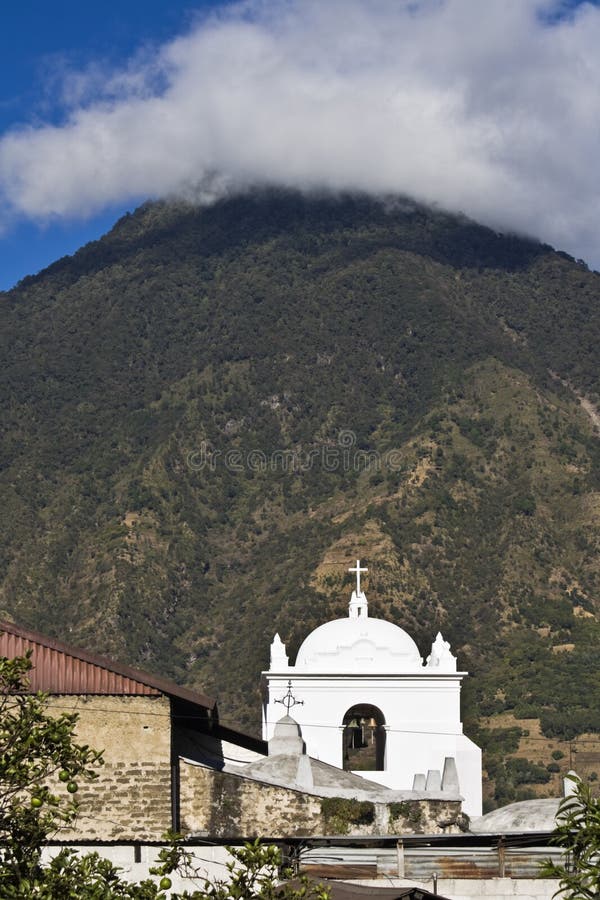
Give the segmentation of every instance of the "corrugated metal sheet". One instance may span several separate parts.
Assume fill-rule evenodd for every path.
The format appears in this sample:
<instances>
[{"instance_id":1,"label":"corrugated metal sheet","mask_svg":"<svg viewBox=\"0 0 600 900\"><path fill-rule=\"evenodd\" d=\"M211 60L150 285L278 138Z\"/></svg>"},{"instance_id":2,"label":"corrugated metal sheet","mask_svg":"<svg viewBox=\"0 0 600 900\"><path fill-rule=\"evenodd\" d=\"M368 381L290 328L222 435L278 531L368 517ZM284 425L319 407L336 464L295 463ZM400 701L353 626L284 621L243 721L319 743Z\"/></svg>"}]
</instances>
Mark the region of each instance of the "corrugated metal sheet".
<instances>
[{"instance_id":1,"label":"corrugated metal sheet","mask_svg":"<svg viewBox=\"0 0 600 900\"><path fill-rule=\"evenodd\" d=\"M212 711L216 709L216 701L204 694L180 686L168 680L130 667L84 650L63 643L39 633L25 629L12 623L0 621L0 655L11 658L22 655L29 650L33 650L32 661L34 667L29 675L31 690L62 694L104 694L157 696L163 694Z\"/></svg>"},{"instance_id":2,"label":"corrugated metal sheet","mask_svg":"<svg viewBox=\"0 0 600 900\"><path fill-rule=\"evenodd\" d=\"M538 877L541 863L545 859L551 857L558 861L561 855L556 848L541 847L508 847L494 843L486 847L474 846L404 847L400 858L395 848L379 849L375 852L368 848L352 848L336 846L306 850L302 853L301 870L323 877L351 878L356 876L345 873L363 869L375 870L379 878L399 876L419 882L430 882L436 874L439 878L476 879L507 877L515 879L533 879ZM403 865L403 871L399 873L399 864Z\"/></svg>"},{"instance_id":3,"label":"corrugated metal sheet","mask_svg":"<svg viewBox=\"0 0 600 900\"><path fill-rule=\"evenodd\" d=\"M405 867L405 877L423 881L429 880L436 874L443 878L485 878L508 877L516 879L526 878L531 879L538 875L542 860L552 855L548 848L505 849L494 847L489 849L479 848L467 849L463 848L451 849L405 849L404 855Z\"/></svg>"},{"instance_id":4,"label":"corrugated metal sheet","mask_svg":"<svg viewBox=\"0 0 600 900\"><path fill-rule=\"evenodd\" d=\"M0 636L0 655L10 658L23 655L29 650L33 651L32 658L33 667L29 674L31 690L60 694L113 694L158 696L160 693L156 688L120 674L107 668L81 659L19 635L5 631Z\"/></svg>"}]
</instances>

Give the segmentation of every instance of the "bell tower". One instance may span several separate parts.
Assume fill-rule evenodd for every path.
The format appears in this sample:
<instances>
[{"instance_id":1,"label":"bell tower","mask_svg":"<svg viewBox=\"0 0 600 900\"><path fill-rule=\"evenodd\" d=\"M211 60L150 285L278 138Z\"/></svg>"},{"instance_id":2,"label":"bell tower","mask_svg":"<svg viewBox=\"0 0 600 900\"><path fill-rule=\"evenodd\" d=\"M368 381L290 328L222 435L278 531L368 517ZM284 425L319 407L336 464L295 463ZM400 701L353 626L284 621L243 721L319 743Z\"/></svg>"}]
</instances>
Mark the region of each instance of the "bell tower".
<instances>
[{"instance_id":1,"label":"bell tower","mask_svg":"<svg viewBox=\"0 0 600 900\"><path fill-rule=\"evenodd\" d=\"M287 702L294 702L293 717L300 724L308 755L335 766L348 769L396 790L431 789L451 773L458 777L466 813L481 816L482 790L481 750L463 733L460 711L461 683L467 672L457 671L457 661L447 641L438 632L425 662L411 636L394 623L369 616L367 598L361 584L361 576L368 570L357 561L349 571L356 575L356 584L350 599L347 617L322 624L306 637L298 652L295 663L290 665L283 640L277 634L272 642L270 669L262 673L263 713L263 739L269 740Z\"/></svg>"}]
</instances>

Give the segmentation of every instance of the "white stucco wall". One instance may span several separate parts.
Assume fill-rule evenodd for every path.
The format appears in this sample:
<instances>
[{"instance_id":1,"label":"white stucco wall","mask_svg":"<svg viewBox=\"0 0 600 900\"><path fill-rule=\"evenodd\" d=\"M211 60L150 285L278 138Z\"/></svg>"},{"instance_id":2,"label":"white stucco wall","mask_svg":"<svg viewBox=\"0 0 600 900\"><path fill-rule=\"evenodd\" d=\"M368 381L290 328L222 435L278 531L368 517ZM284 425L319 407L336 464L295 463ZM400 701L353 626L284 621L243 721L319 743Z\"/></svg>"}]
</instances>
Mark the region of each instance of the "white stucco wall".
<instances>
[{"instance_id":1,"label":"white stucco wall","mask_svg":"<svg viewBox=\"0 0 600 900\"><path fill-rule=\"evenodd\" d=\"M519 898L519 900L552 900L558 888L558 881L551 879L515 879L509 878L455 879L437 878L437 893L441 896L454 900L505 900L505 898ZM434 886L432 881L418 882L412 879L389 878L385 879L385 887L419 887L432 893ZM352 884L361 884L376 887L382 886L382 879L376 880L353 881Z\"/></svg>"},{"instance_id":2,"label":"white stucco wall","mask_svg":"<svg viewBox=\"0 0 600 900\"><path fill-rule=\"evenodd\" d=\"M280 672L264 672L263 739L270 740L275 723L286 712L282 704L275 702L286 694L291 679L293 696L302 703L293 706L289 712L300 725L308 754L338 767L343 768L342 725L344 716L351 707L360 704L371 704L380 709L385 719L386 734L385 771L360 771L364 777L398 790L412 790L415 773L427 774L428 769L443 771L445 757L455 757L461 792L465 798L464 809L469 815L481 816L481 753L478 747L463 734L460 716L460 688L463 672L432 674L423 668L422 673L398 674L306 674L291 666Z\"/></svg>"},{"instance_id":3,"label":"white stucco wall","mask_svg":"<svg viewBox=\"0 0 600 900\"><path fill-rule=\"evenodd\" d=\"M130 844L94 844L78 845L69 843L64 845L56 845L43 848L42 855L42 863L48 863L65 846L72 848L82 856L95 851L103 858L108 860L121 869L121 876L124 880L135 883L148 878L158 884L159 878L150 874L150 868L158 864L159 846L142 843L139 848L140 861L136 863L134 847ZM193 876L175 872L170 875L173 892L202 890L206 881L230 881L230 875L226 865L232 858L225 846L215 845L203 847L186 847L191 856L191 868L194 872Z\"/></svg>"},{"instance_id":4,"label":"white stucco wall","mask_svg":"<svg viewBox=\"0 0 600 900\"><path fill-rule=\"evenodd\" d=\"M290 665L285 646L279 635L275 635L271 647L270 670L263 673L263 739L270 740L276 723L288 711L300 726L308 754L339 768L343 768L343 720L351 708L360 705L372 705L382 712L386 734L384 771L360 771L363 776L400 791L412 791L415 774L427 776L429 770L443 772L446 758L454 758L459 780L459 791L464 797L463 810L472 816L480 816L482 811L481 752L475 744L463 735L460 710L461 681L466 673L457 672L457 659L439 631L424 662L419 649L408 633L392 622L369 616L367 598L360 585L361 574L367 571L358 561L350 571L356 574L356 588L351 595L347 617L326 622L309 633L298 650L296 665Z\"/></svg>"},{"instance_id":5,"label":"white stucco wall","mask_svg":"<svg viewBox=\"0 0 600 900\"><path fill-rule=\"evenodd\" d=\"M521 900L551 900L558 888L558 881L550 879L514 879L510 878L460 879L437 878L437 892L450 900L476 900L481 897L490 900L504 900L509 897ZM198 871L195 877L185 877L176 873L171 876L173 891L202 890L205 880L216 881L228 881L230 876L226 865L232 858L224 846L216 845L205 847L191 847L192 867ZM69 844L83 855L95 851L121 868L123 878L135 882L148 878L159 879L149 873L150 867L156 864L159 850L155 845L140 845L140 863L134 861L134 849L131 845L103 844L77 846ZM349 883L356 885L362 884L377 887L420 887L431 892L434 886L431 880L425 882L388 876L374 880L354 880ZM44 848L42 861L47 862L60 851L60 846Z\"/></svg>"}]
</instances>

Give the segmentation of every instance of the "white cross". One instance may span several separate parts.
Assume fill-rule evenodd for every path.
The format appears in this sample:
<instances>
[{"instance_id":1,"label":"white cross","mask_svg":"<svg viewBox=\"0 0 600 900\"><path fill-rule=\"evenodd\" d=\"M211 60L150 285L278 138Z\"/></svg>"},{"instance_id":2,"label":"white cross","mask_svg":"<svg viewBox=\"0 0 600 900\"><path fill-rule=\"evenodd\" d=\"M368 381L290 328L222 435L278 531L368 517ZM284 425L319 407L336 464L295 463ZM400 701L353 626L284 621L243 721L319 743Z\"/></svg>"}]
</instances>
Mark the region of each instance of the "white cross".
<instances>
[{"instance_id":1,"label":"white cross","mask_svg":"<svg viewBox=\"0 0 600 900\"><path fill-rule=\"evenodd\" d=\"M356 591L357 597L361 594L360 575L364 572L368 572L368 568L360 568L360 560L356 560L356 567L352 568L349 568L348 572L356 572Z\"/></svg>"}]
</instances>

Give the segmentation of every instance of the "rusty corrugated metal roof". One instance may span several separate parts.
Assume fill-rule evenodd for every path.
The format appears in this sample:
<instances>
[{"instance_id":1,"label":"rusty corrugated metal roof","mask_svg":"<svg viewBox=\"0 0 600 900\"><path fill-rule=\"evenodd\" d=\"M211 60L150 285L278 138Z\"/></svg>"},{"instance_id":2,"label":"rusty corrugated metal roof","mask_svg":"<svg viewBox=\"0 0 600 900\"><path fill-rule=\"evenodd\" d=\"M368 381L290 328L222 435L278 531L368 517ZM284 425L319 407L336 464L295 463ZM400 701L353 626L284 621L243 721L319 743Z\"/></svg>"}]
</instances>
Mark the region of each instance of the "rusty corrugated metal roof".
<instances>
[{"instance_id":1,"label":"rusty corrugated metal roof","mask_svg":"<svg viewBox=\"0 0 600 900\"><path fill-rule=\"evenodd\" d=\"M464 842L464 835L444 835L445 843L415 844L413 840L424 836L406 836L398 841L401 851L401 858L396 847L350 847L339 844L320 849L310 847L311 838L306 838L301 858L301 871L309 873L311 877L350 879L370 877L377 878L400 877L422 883L433 881L437 877L444 879L466 879L477 880L493 878L505 878L531 880L539 877L542 862L550 857L558 864L562 854L561 849L549 844L550 835L546 834L537 844L530 843L531 836L524 836L515 843L505 841L502 835L488 836L487 846L480 841L471 846ZM362 874L370 869L371 875Z\"/></svg>"},{"instance_id":2,"label":"rusty corrugated metal roof","mask_svg":"<svg viewBox=\"0 0 600 900\"><path fill-rule=\"evenodd\" d=\"M97 694L158 696L162 694L213 710L217 702L204 694L180 686L173 682L61 642L42 634L5 621L0 621L0 655L10 658L23 655L31 649L33 667L29 675L31 690L59 694Z\"/></svg>"}]
</instances>

